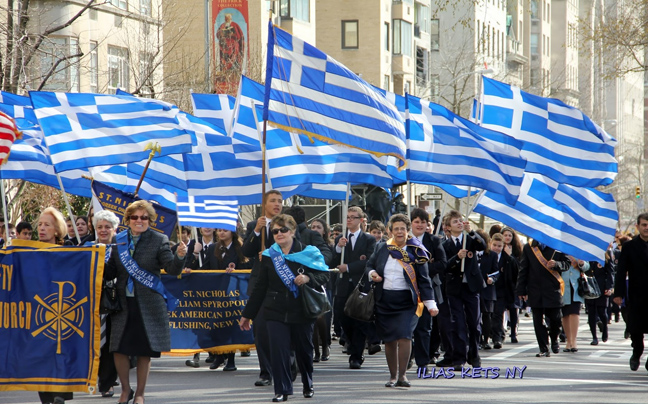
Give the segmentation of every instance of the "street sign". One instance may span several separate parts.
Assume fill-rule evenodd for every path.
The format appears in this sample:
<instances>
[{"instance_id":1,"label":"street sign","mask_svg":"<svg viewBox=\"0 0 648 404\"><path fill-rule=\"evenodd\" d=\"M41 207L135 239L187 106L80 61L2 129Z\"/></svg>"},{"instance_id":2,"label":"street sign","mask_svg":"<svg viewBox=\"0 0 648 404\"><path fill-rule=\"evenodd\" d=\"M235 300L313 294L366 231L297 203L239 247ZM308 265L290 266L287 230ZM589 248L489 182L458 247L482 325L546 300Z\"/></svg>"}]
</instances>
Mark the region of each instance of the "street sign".
<instances>
[{"instance_id":1,"label":"street sign","mask_svg":"<svg viewBox=\"0 0 648 404\"><path fill-rule=\"evenodd\" d=\"M424 193L420 195L420 200L426 201L437 200L442 200L443 196L443 194L441 193Z\"/></svg>"}]
</instances>

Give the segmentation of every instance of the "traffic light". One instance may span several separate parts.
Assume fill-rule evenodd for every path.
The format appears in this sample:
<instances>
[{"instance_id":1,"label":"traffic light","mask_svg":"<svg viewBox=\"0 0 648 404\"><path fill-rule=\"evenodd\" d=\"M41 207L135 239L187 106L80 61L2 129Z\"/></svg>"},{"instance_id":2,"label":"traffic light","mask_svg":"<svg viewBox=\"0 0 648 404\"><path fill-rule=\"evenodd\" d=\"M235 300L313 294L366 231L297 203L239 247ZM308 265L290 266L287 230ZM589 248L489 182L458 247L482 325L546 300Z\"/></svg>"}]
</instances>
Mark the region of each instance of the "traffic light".
<instances>
[{"instance_id":1,"label":"traffic light","mask_svg":"<svg viewBox=\"0 0 648 404\"><path fill-rule=\"evenodd\" d=\"M641 196L641 188L640 186L636 186L635 189L635 196L636 198L640 198Z\"/></svg>"}]
</instances>

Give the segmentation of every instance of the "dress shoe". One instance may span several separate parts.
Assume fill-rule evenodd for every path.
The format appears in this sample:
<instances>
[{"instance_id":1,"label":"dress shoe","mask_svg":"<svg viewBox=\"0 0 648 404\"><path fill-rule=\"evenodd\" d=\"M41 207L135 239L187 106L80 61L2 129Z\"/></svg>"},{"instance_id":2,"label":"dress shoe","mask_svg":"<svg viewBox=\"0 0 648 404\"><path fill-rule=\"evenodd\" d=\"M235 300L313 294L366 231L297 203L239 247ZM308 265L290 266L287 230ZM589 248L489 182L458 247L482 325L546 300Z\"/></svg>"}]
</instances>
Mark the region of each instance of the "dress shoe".
<instances>
[{"instance_id":1,"label":"dress shoe","mask_svg":"<svg viewBox=\"0 0 648 404\"><path fill-rule=\"evenodd\" d=\"M358 361L351 361L349 364L349 368L352 369L361 369L361 363Z\"/></svg>"},{"instance_id":2,"label":"dress shoe","mask_svg":"<svg viewBox=\"0 0 648 404\"><path fill-rule=\"evenodd\" d=\"M636 371L638 370L640 358L633 355L633 357L632 355L629 361L630 367L630 368L632 371Z\"/></svg>"},{"instance_id":3,"label":"dress shoe","mask_svg":"<svg viewBox=\"0 0 648 404\"><path fill-rule=\"evenodd\" d=\"M135 393L134 390L131 389L127 400L126 402L119 402L116 404L128 404L133 398Z\"/></svg>"},{"instance_id":4,"label":"dress shoe","mask_svg":"<svg viewBox=\"0 0 648 404\"><path fill-rule=\"evenodd\" d=\"M114 396L114 391L112 387L110 390L105 392L101 392L101 396L105 398L110 398Z\"/></svg>"},{"instance_id":5,"label":"dress shoe","mask_svg":"<svg viewBox=\"0 0 648 404\"><path fill-rule=\"evenodd\" d=\"M321 362L322 361L328 361L330 358L330 347L327 345L325 345L322 350Z\"/></svg>"},{"instance_id":6,"label":"dress shoe","mask_svg":"<svg viewBox=\"0 0 648 404\"><path fill-rule=\"evenodd\" d=\"M453 369L458 372L462 371L465 366L465 364L456 364L452 366Z\"/></svg>"},{"instance_id":7,"label":"dress shoe","mask_svg":"<svg viewBox=\"0 0 648 404\"><path fill-rule=\"evenodd\" d=\"M305 389L303 390L303 394L304 398L312 398L314 395L314 389L310 388L312 389Z\"/></svg>"},{"instance_id":8,"label":"dress shoe","mask_svg":"<svg viewBox=\"0 0 648 404\"><path fill-rule=\"evenodd\" d=\"M496 341L495 343L494 341L494 349L501 349L502 347L502 343L500 341Z\"/></svg>"},{"instance_id":9,"label":"dress shoe","mask_svg":"<svg viewBox=\"0 0 648 404\"><path fill-rule=\"evenodd\" d=\"M186 366L196 368L200 367L200 363L194 360L186 360L185 363Z\"/></svg>"},{"instance_id":10,"label":"dress shoe","mask_svg":"<svg viewBox=\"0 0 648 404\"><path fill-rule=\"evenodd\" d=\"M368 348L368 353L369 355L373 355L379 352L381 352L382 349L380 344L370 344Z\"/></svg>"},{"instance_id":11,"label":"dress shoe","mask_svg":"<svg viewBox=\"0 0 648 404\"><path fill-rule=\"evenodd\" d=\"M209 353L207 359L205 359L205 363L213 363L215 359L216 355L211 353Z\"/></svg>"},{"instance_id":12,"label":"dress shoe","mask_svg":"<svg viewBox=\"0 0 648 404\"><path fill-rule=\"evenodd\" d=\"M411 387L411 383L407 380L400 380L395 383L396 388L397 387L404 387L408 388Z\"/></svg>"},{"instance_id":13,"label":"dress shoe","mask_svg":"<svg viewBox=\"0 0 648 404\"><path fill-rule=\"evenodd\" d=\"M54 404L64 404L65 402L65 400L61 397L55 397L53 403Z\"/></svg>"},{"instance_id":14,"label":"dress shoe","mask_svg":"<svg viewBox=\"0 0 648 404\"><path fill-rule=\"evenodd\" d=\"M599 343L598 338L597 340L596 338L592 340L590 344L591 345L598 345Z\"/></svg>"},{"instance_id":15,"label":"dress shoe","mask_svg":"<svg viewBox=\"0 0 648 404\"><path fill-rule=\"evenodd\" d=\"M571 352L574 353L578 352L578 348L571 348Z\"/></svg>"},{"instance_id":16,"label":"dress shoe","mask_svg":"<svg viewBox=\"0 0 648 404\"><path fill-rule=\"evenodd\" d=\"M554 354L558 354L560 350L560 346L559 343L555 342L551 344L551 349Z\"/></svg>"},{"instance_id":17,"label":"dress shoe","mask_svg":"<svg viewBox=\"0 0 648 404\"><path fill-rule=\"evenodd\" d=\"M213 370L218 369L224 362L224 360L223 355L217 355L213 362L210 366L210 369Z\"/></svg>"},{"instance_id":18,"label":"dress shoe","mask_svg":"<svg viewBox=\"0 0 648 404\"><path fill-rule=\"evenodd\" d=\"M251 352L249 351L244 351L240 353L240 356L243 357L249 357L251 356Z\"/></svg>"},{"instance_id":19,"label":"dress shoe","mask_svg":"<svg viewBox=\"0 0 648 404\"><path fill-rule=\"evenodd\" d=\"M511 336L511 343L518 343L518 340L516 336Z\"/></svg>"},{"instance_id":20,"label":"dress shoe","mask_svg":"<svg viewBox=\"0 0 648 404\"><path fill-rule=\"evenodd\" d=\"M272 400L272 402L277 402L288 401L288 395L284 394L276 394Z\"/></svg>"},{"instance_id":21,"label":"dress shoe","mask_svg":"<svg viewBox=\"0 0 648 404\"><path fill-rule=\"evenodd\" d=\"M318 363L316 362L320 362L321 358L320 354L315 354L314 359L313 357L313 362Z\"/></svg>"},{"instance_id":22,"label":"dress shoe","mask_svg":"<svg viewBox=\"0 0 648 404\"><path fill-rule=\"evenodd\" d=\"M566 337L564 333L560 333L559 336L560 343L561 342L566 342Z\"/></svg>"},{"instance_id":23,"label":"dress shoe","mask_svg":"<svg viewBox=\"0 0 648 404\"><path fill-rule=\"evenodd\" d=\"M259 379L253 384L256 386L268 386L272 385L272 384L271 380L267 379Z\"/></svg>"},{"instance_id":24,"label":"dress shoe","mask_svg":"<svg viewBox=\"0 0 648 404\"><path fill-rule=\"evenodd\" d=\"M536 354L536 357L550 357L550 353L548 352L540 352Z\"/></svg>"},{"instance_id":25,"label":"dress shoe","mask_svg":"<svg viewBox=\"0 0 648 404\"><path fill-rule=\"evenodd\" d=\"M223 369L223 371L236 371L237 369L237 367L235 365L231 364L227 364Z\"/></svg>"},{"instance_id":26,"label":"dress shoe","mask_svg":"<svg viewBox=\"0 0 648 404\"><path fill-rule=\"evenodd\" d=\"M489 350L492 349L491 345L487 343L486 342L483 346L484 351L485 350Z\"/></svg>"},{"instance_id":27,"label":"dress shoe","mask_svg":"<svg viewBox=\"0 0 648 404\"><path fill-rule=\"evenodd\" d=\"M395 382L391 381L389 381L385 383L385 387L386 387L390 388L395 387Z\"/></svg>"},{"instance_id":28,"label":"dress shoe","mask_svg":"<svg viewBox=\"0 0 648 404\"><path fill-rule=\"evenodd\" d=\"M564 347L563 352L571 352L571 348L565 348Z\"/></svg>"},{"instance_id":29,"label":"dress shoe","mask_svg":"<svg viewBox=\"0 0 648 404\"><path fill-rule=\"evenodd\" d=\"M447 359L443 358L445 359L439 360L436 363L437 368L438 367L452 367L453 365L451 360Z\"/></svg>"}]
</instances>

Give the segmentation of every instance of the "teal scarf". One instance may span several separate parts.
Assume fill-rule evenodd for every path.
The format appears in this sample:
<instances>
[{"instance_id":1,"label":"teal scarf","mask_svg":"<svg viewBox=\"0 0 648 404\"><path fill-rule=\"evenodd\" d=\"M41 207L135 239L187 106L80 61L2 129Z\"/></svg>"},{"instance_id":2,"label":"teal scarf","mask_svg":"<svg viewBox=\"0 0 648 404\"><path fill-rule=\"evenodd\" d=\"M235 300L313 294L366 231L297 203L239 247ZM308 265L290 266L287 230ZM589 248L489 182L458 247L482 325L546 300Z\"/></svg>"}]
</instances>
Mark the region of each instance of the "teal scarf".
<instances>
[{"instance_id":1,"label":"teal scarf","mask_svg":"<svg viewBox=\"0 0 648 404\"><path fill-rule=\"evenodd\" d=\"M301 251L288 254L283 254L280 246L275 242L270 248L280 253L284 259L301 264L315 270L328 272L329 270L328 266L324 263L324 258L320 251L316 247L308 245ZM268 249L263 251L262 255L270 257Z\"/></svg>"}]
</instances>

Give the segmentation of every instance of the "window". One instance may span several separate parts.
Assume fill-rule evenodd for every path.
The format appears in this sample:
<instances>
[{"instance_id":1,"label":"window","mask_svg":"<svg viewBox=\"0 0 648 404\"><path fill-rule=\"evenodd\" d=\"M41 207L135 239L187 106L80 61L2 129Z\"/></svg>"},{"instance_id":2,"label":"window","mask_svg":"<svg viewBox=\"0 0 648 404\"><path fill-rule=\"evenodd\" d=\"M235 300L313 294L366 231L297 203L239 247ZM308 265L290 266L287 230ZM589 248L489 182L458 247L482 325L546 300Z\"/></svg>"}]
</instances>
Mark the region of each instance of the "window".
<instances>
[{"instance_id":1,"label":"window","mask_svg":"<svg viewBox=\"0 0 648 404\"><path fill-rule=\"evenodd\" d=\"M437 100L440 94L439 92L440 90L440 84L439 75L432 75L430 78L431 98Z\"/></svg>"},{"instance_id":2,"label":"window","mask_svg":"<svg viewBox=\"0 0 648 404\"><path fill-rule=\"evenodd\" d=\"M430 33L430 18L429 7L416 2L415 7L415 18L414 35L420 38L420 32L426 33Z\"/></svg>"},{"instance_id":3,"label":"window","mask_svg":"<svg viewBox=\"0 0 648 404\"><path fill-rule=\"evenodd\" d=\"M110 46L108 48L108 88L114 94L118 88L129 92L129 61L128 50L125 48L121 48Z\"/></svg>"},{"instance_id":4,"label":"window","mask_svg":"<svg viewBox=\"0 0 648 404\"><path fill-rule=\"evenodd\" d=\"M87 11L89 11L89 18L94 21L97 21L98 19L98 13L96 9L95 8L91 8Z\"/></svg>"},{"instance_id":5,"label":"window","mask_svg":"<svg viewBox=\"0 0 648 404\"><path fill-rule=\"evenodd\" d=\"M390 29L390 24L387 22L385 22L384 25L384 42L385 50L389 51L390 49L390 32L389 27Z\"/></svg>"},{"instance_id":6,"label":"window","mask_svg":"<svg viewBox=\"0 0 648 404\"><path fill-rule=\"evenodd\" d=\"M310 21L310 0L280 0L280 16L287 18L292 18L308 22Z\"/></svg>"},{"instance_id":7,"label":"window","mask_svg":"<svg viewBox=\"0 0 648 404\"><path fill-rule=\"evenodd\" d=\"M538 53L538 34L532 34L530 37L530 41L531 53L532 55Z\"/></svg>"},{"instance_id":8,"label":"window","mask_svg":"<svg viewBox=\"0 0 648 404\"><path fill-rule=\"evenodd\" d=\"M420 47L416 47L416 71L417 81L418 85L422 86L426 86L428 81L429 75L429 51Z\"/></svg>"},{"instance_id":9,"label":"window","mask_svg":"<svg viewBox=\"0 0 648 404\"><path fill-rule=\"evenodd\" d=\"M154 62L154 54L145 52L140 52L139 57L139 81L138 85L141 87L141 92L144 96L148 96L152 97L154 94L154 86L153 82L154 70L155 67Z\"/></svg>"},{"instance_id":10,"label":"window","mask_svg":"<svg viewBox=\"0 0 648 404\"><path fill-rule=\"evenodd\" d=\"M79 64L78 60L79 56L71 57L80 53L77 38L66 38L49 38L41 45L40 49L43 53L41 60L40 78L44 80L49 73L49 77L42 89L46 91L79 92Z\"/></svg>"},{"instance_id":11,"label":"window","mask_svg":"<svg viewBox=\"0 0 648 404\"><path fill-rule=\"evenodd\" d=\"M110 0L110 3L114 6L124 10L127 10L128 8L128 1L126 0Z\"/></svg>"},{"instance_id":12,"label":"window","mask_svg":"<svg viewBox=\"0 0 648 404\"><path fill-rule=\"evenodd\" d=\"M359 45L358 32L358 20L342 20L342 49L358 49Z\"/></svg>"},{"instance_id":13,"label":"window","mask_svg":"<svg viewBox=\"0 0 648 404\"><path fill-rule=\"evenodd\" d=\"M404 55L411 56L412 52L412 24L408 22L398 19L393 19L393 53L397 55Z\"/></svg>"},{"instance_id":14,"label":"window","mask_svg":"<svg viewBox=\"0 0 648 404\"><path fill-rule=\"evenodd\" d=\"M152 5L152 0L140 0L140 12L142 15L151 17L152 15L152 9L151 11Z\"/></svg>"},{"instance_id":15,"label":"window","mask_svg":"<svg viewBox=\"0 0 648 404\"><path fill-rule=\"evenodd\" d=\"M90 91L94 93L98 92L98 54L97 50L98 44L96 41L90 41L90 65L89 69L90 81Z\"/></svg>"},{"instance_id":16,"label":"window","mask_svg":"<svg viewBox=\"0 0 648 404\"><path fill-rule=\"evenodd\" d=\"M430 49L433 51L439 51L440 42L439 25L439 20L437 19L432 19L430 22L430 30L431 44Z\"/></svg>"},{"instance_id":17,"label":"window","mask_svg":"<svg viewBox=\"0 0 648 404\"><path fill-rule=\"evenodd\" d=\"M385 74L383 84L383 88L384 90L389 91L390 89L390 76Z\"/></svg>"}]
</instances>

